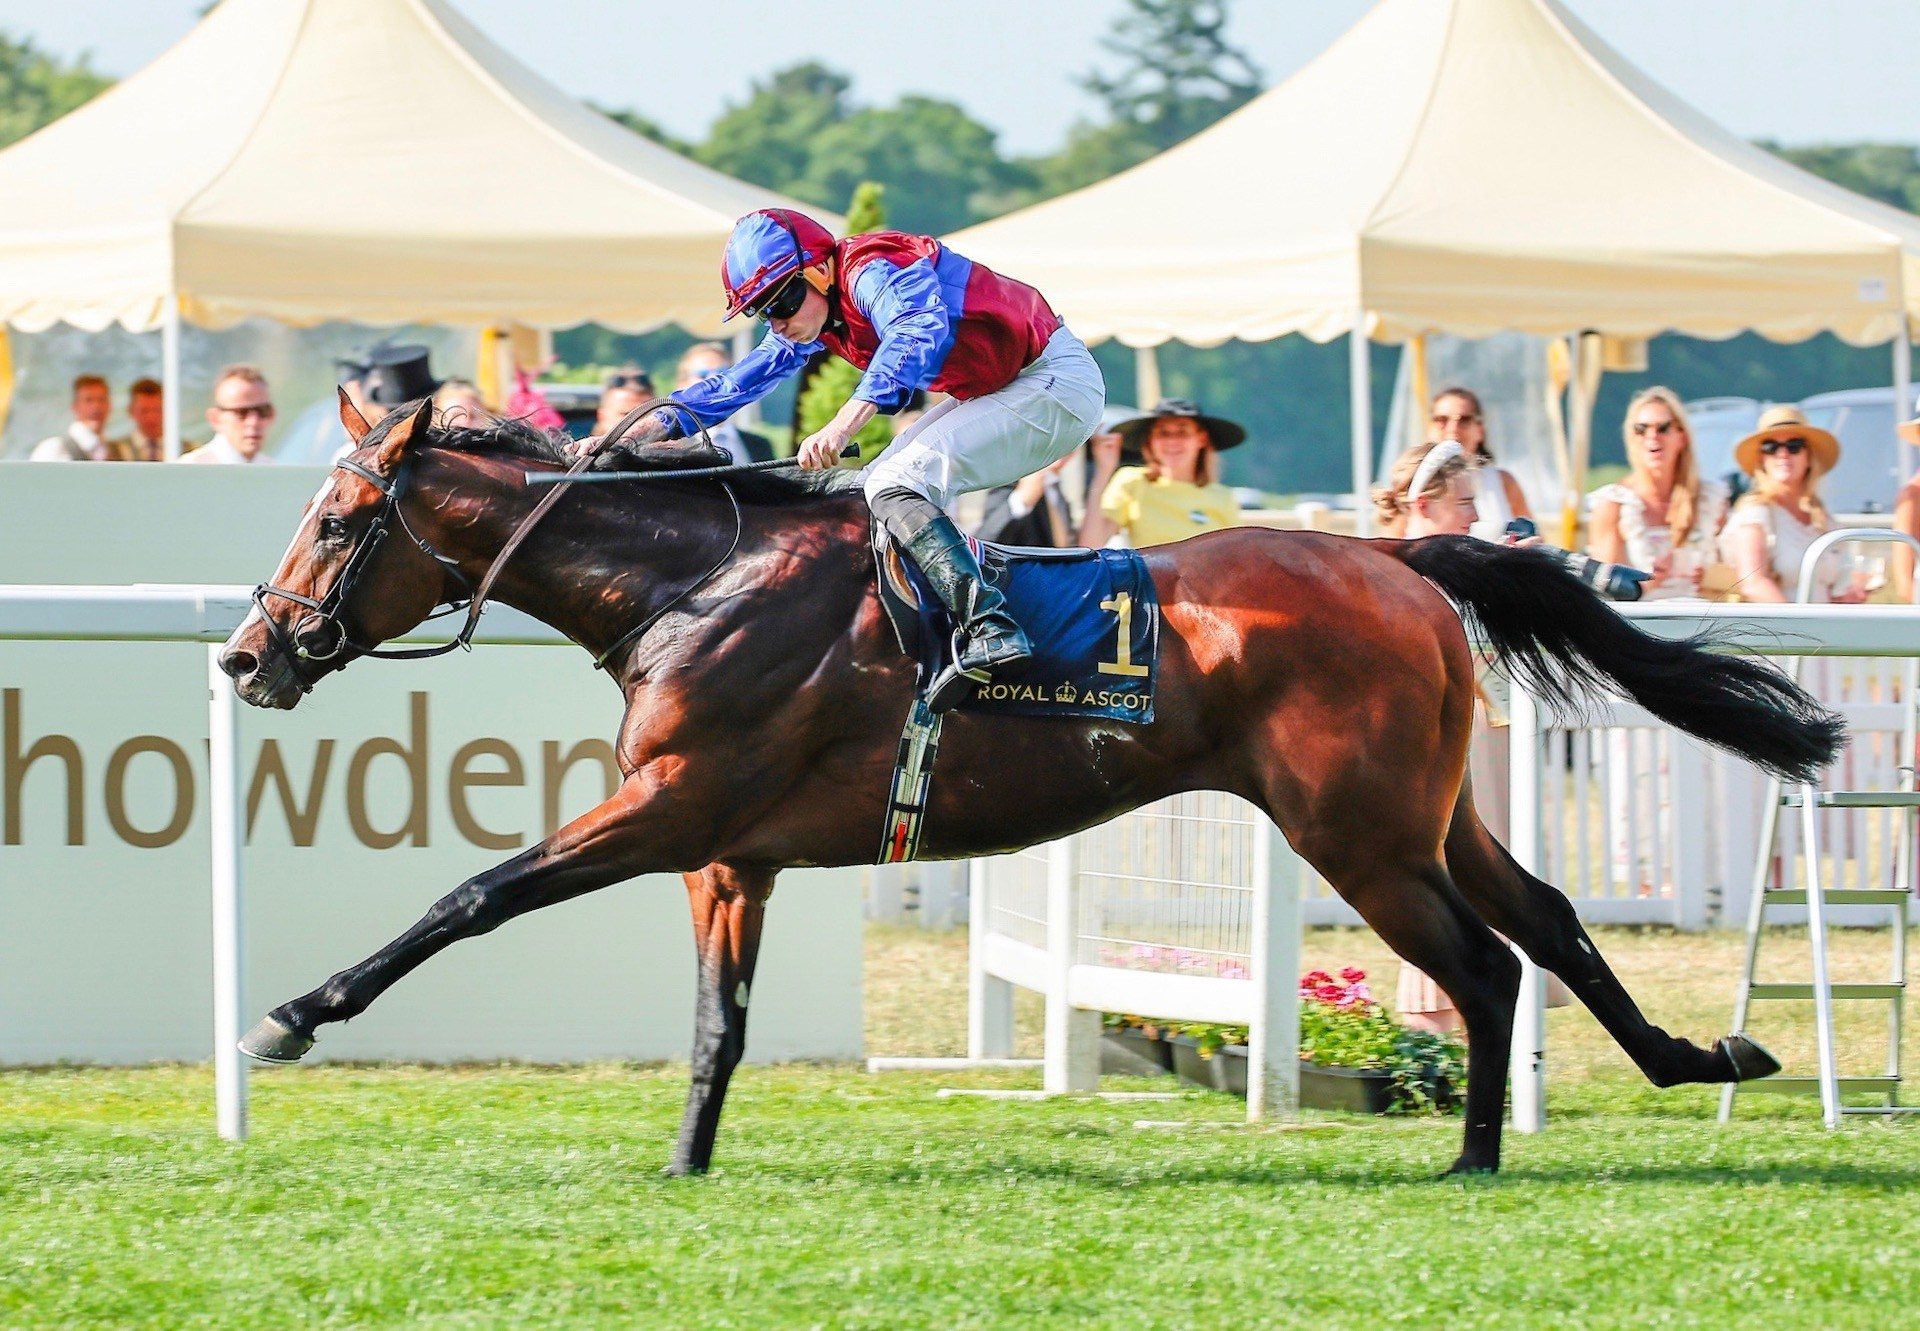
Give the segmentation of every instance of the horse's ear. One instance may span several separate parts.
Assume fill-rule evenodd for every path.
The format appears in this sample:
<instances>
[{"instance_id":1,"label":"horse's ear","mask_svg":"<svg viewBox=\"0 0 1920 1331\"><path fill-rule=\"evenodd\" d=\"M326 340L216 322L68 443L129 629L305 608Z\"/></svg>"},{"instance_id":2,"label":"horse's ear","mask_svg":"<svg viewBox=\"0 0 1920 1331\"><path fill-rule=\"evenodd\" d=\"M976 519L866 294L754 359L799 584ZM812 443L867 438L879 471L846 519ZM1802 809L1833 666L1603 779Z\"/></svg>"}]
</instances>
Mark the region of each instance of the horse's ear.
<instances>
[{"instance_id":1,"label":"horse's ear","mask_svg":"<svg viewBox=\"0 0 1920 1331\"><path fill-rule=\"evenodd\" d=\"M337 390L339 409L339 418L353 445L357 448L371 427L357 407L343 386L337 385Z\"/></svg>"},{"instance_id":2,"label":"horse's ear","mask_svg":"<svg viewBox=\"0 0 1920 1331\"><path fill-rule=\"evenodd\" d=\"M431 422L434 401L429 397L422 400L412 413L389 429L381 442L376 460L377 468L385 474L390 474L410 445L425 437Z\"/></svg>"}]
</instances>

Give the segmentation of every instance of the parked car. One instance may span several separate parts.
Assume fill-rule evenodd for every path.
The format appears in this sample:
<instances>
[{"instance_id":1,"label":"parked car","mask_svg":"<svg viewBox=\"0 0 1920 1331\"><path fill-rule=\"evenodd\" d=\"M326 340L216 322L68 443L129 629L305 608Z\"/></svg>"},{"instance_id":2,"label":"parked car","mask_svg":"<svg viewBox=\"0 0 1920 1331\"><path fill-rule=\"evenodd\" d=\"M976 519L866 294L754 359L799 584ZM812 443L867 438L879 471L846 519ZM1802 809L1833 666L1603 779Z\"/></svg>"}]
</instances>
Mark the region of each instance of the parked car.
<instances>
[{"instance_id":1,"label":"parked car","mask_svg":"<svg viewBox=\"0 0 1920 1331\"><path fill-rule=\"evenodd\" d=\"M1691 426L1699 471L1702 477L1721 481L1736 498L1745 489L1747 481L1733 460L1734 446L1757 427L1759 417L1769 404L1748 397L1719 396L1684 403Z\"/></svg>"},{"instance_id":2,"label":"parked car","mask_svg":"<svg viewBox=\"0 0 1920 1331\"><path fill-rule=\"evenodd\" d=\"M1896 424L1913 416L1912 409L1896 413L1893 388L1885 387L1832 392L1808 397L1799 404L1811 423L1836 435L1843 446L1840 462L1821 483L1822 497L1834 513L1891 513L1902 483L1913 467L1895 431Z\"/></svg>"}]
</instances>

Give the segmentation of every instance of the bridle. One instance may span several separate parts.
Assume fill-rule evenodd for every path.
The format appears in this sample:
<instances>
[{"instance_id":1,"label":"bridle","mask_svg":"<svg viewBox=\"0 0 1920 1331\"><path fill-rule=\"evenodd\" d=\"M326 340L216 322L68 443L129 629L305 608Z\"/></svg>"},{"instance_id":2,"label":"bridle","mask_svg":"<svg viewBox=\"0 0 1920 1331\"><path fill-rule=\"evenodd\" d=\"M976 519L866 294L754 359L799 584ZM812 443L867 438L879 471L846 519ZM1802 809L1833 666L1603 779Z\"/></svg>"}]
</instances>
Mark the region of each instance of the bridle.
<instances>
[{"instance_id":1,"label":"bridle","mask_svg":"<svg viewBox=\"0 0 1920 1331\"><path fill-rule=\"evenodd\" d=\"M479 595L456 561L438 551L409 527L401 505L413 476L413 459L405 457L390 479L349 458L336 459L332 467L358 476L379 491L383 499L368 528L325 595L317 599L267 582L257 585L251 597L301 692L310 692L319 675L310 676L303 667L304 662L328 663L350 651L357 655L404 660L432 658L469 645L478 620L477 606ZM342 617L346 602L394 527L461 584L465 596L441 597L429 621L465 610L474 610L458 635L447 643L425 648L393 649L356 642ZM267 604L268 597L281 598L313 613L289 628L272 614ZM328 650L314 651L303 641L303 633L315 627L331 630Z\"/></svg>"},{"instance_id":2,"label":"bridle","mask_svg":"<svg viewBox=\"0 0 1920 1331\"><path fill-rule=\"evenodd\" d=\"M671 395L637 406L562 475L553 476L550 490L507 539L476 587L452 558L441 553L409 527L401 505L413 477L414 456L406 454L390 479L346 456L335 460L332 468L356 475L381 493L382 501L364 535L325 594L319 599L265 582L257 585L251 597L300 692L309 694L320 676L307 674L304 662L330 663L346 653L383 659L416 660L437 657L458 649L469 649L487 599L503 568L531 530L564 493L565 489L609 447L619 442L645 416L665 408L686 408ZM343 617L346 602L394 526L460 584L463 594L440 598L424 623L464 611L468 614L458 633L446 643L421 648L393 649L355 641ZM603 668L615 653L638 639L662 617L719 572L737 551L745 522L736 494L722 481L735 518L735 534L726 551L713 566L594 659L595 668ZM270 612L267 598L276 596L312 613L289 628ZM301 635L315 627L330 629L330 644L325 652L310 650ZM700 425L699 436L712 447L705 425ZM707 474L732 470L714 467Z\"/></svg>"}]
</instances>

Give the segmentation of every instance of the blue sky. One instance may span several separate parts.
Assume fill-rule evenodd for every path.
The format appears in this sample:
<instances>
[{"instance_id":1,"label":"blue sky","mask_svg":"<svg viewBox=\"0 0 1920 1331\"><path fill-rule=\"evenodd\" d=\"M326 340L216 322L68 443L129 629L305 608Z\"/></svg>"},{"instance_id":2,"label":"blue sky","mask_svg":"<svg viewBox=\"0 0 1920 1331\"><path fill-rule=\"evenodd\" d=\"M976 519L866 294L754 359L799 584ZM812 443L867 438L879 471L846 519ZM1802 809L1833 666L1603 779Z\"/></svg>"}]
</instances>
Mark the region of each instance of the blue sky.
<instances>
[{"instance_id":1,"label":"blue sky","mask_svg":"<svg viewBox=\"0 0 1920 1331\"><path fill-rule=\"evenodd\" d=\"M636 108L677 133L697 137L728 100L740 97L751 79L797 59L819 58L851 73L859 98L883 102L909 90L950 98L999 131L1006 152L1045 152L1090 105L1070 80L1100 59L1099 37L1122 7L1119 0L631 0L451 0L469 18L548 77L588 99ZM1570 0L1575 13L1647 72L1737 133L1795 143L1838 140L1920 141L1920 4L1913 0ZM91 50L96 68L124 75L156 56L191 26L203 0L0 0L0 27L67 56ZM1368 0L1237 0L1232 31L1275 82L1319 52L1369 7Z\"/></svg>"}]
</instances>

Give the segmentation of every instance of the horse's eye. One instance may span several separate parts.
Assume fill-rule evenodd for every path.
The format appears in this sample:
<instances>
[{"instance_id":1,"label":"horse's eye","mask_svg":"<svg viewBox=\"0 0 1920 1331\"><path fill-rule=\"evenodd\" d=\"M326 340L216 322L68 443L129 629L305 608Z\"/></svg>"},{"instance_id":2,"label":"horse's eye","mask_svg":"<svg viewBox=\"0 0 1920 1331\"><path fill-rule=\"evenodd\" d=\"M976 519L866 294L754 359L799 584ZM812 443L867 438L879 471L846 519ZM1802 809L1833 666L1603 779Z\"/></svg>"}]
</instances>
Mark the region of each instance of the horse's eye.
<instances>
[{"instance_id":1,"label":"horse's eye","mask_svg":"<svg viewBox=\"0 0 1920 1331\"><path fill-rule=\"evenodd\" d=\"M344 520L337 516L323 517L319 525L319 536L325 542L343 542L347 535L347 526Z\"/></svg>"}]
</instances>

